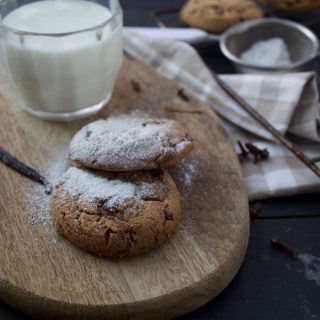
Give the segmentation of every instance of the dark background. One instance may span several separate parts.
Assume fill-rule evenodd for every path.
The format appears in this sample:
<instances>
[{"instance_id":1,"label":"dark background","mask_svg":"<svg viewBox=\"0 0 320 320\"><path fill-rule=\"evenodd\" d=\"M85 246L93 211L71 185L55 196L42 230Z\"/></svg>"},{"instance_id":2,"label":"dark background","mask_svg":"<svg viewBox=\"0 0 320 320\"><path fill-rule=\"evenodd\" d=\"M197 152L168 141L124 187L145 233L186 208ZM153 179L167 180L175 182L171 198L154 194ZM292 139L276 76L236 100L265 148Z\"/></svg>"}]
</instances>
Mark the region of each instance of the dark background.
<instances>
[{"instance_id":1,"label":"dark background","mask_svg":"<svg viewBox=\"0 0 320 320\"><path fill-rule=\"evenodd\" d=\"M271 199L263 202L263 209L258 218L252 220L250 240L247 254L239 273L231 283L220 295L203 307L179 318L182 320L201 319L230 320L239 319L280 320L284 319L297 320L320 320L320 270L318 270L319 276L319 285L314 281L307 280L304 271L304 266L299 259L292 259L286 255L271 248L270 241L273 236L277 236L289 243L299 252L312 254L313 256L320 257L320 193L284 198ZM149 17L151 12L157 9L180 6L184 0L121 0L124 13L124 21L126 26L154 26ZM231 64L223 58L217 46L211 45L199 49L200 54L206 62L218 72L223 73L231 73L235 72ZM15 309L0 302L0 320L14 320L31 319ZM306 22L318 17L319 12L314 12L310 14L291 17ZM172 26L180 26L175 14L164 20ZM315 60L307 66L305 70L320 70L319 61ZM312 27L317 33L320 29L316 23Z\"/></svg>"}]
</instances>

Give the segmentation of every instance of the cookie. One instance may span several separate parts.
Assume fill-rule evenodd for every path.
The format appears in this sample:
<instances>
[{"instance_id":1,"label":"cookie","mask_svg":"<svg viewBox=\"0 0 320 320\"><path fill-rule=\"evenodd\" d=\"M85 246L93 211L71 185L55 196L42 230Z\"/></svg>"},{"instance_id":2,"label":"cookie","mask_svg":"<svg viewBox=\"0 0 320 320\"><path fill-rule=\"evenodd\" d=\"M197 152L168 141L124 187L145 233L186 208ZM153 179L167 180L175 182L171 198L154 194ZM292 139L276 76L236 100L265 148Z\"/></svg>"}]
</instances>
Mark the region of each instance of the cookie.
<instances>
[{"instance_id":1,"label":"cookie","mask_svg":"<svg viewBox=\"0 0 320 320\"><path fill-rule=\"evenodd\" d=\"M120 116L118 117L111 117L106 120L99 120L89 124L84 127L75 135L70 144L69 153L72 163L76 165L91 168L108 171L132 171L154 169L160 166L165 167L173 165L189 154L193 146L191 138L175 120L161 119L137 118L126 116Z\"/></svg>"},{"instance_id":2,"label":"cookie","mask_svg":"<svg viewBox=\"0 0 320 320\"><path fill-rule=\"evenodd\" d=\"M179 193L173 180L165 170L160 169L148 171L130 172L102 172L72 167L65 172L55 187L52 198L51 209L54 225L60 234L82 249L101 256L116 257L136 255L147 251L157 246L171 236L175 231L181 216L181 209Z\"/></svg>"},{"instance_id":3,"label":"cookie","mask_svg":"<svg viewBox=\"0 0 320 320\"><path fill-rule=\"evenodd\" d=\"M279 0L258 0L261 4L266 6L275 10L284 11L303 11L315 9L320 8L320 0L285 0L287 1Z\"/></svg>"},{"instance_id":4,"label":"cookie","mask_svg":"<svg viewBox=\"0 0 320 320\"><path fill-rule=\"evenodd\" d=\"M242 21L253 19L262 18L263 15L261 10L255 2L250 0L230 0L226 1L220 0L189 0L183 7L180 12L180 18L183 22L192 27L202 29L215 34L219 34L221 33L231 26Z\"/></svg>"}]
</instances>

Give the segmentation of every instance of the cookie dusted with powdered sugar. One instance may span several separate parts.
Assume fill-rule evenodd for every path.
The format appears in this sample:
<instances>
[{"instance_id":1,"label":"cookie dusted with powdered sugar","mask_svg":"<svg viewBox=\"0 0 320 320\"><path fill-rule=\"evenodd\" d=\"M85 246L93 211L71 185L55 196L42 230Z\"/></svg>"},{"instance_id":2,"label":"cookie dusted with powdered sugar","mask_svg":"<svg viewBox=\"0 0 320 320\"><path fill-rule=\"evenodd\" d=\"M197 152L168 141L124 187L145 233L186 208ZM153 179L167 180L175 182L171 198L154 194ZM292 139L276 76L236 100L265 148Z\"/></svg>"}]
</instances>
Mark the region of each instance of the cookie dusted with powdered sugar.
<instances>
[{"instance_id":1,"label":"cookie dusted with powdered sugar","mask_svg":"<svg viewBox=\"0 0 320 320\"><path fill-rule=\"evenodd\" d=\"M230 0L226 1L220 0L188 0L180 12L180 19L188 25L192 27L202 29L212 33L219 34L221 33L231 26L242 21L260 18L263 16L262 12L258 5L253 1L249 0Z\"/></svg>"},{"instance_id":2,"label":"cookie dusted with powdered sugar","mask_svg":"<svg viewBox=\"0 0 320 320\"><path fill-rule=\"evenodd\" d=\"M181 208L179 194L174 182L167 172L161 169L135 172L102 172L72 167L64 174L54 189L51 206L53 221L58 232L79 247L89 252L103 256L116 257L136 255L147 251L157 246L171 236L175 231L181 216Z\"/></svg>"},{"instance_id":3,"label":"cookie dusted with powdered sugar","mask_svg":"<svg viewBox=\"0 0 320 320\"><path fill-rule=\"evenodd\" d=\"M116 117L111 117L106 120L99 120L91 123L82 128L74 137L70 144L69 153L71 160L75 165L108 171L127 171L146 170L158 168L159 166L166 167L173 165L189 154L193 146L192 139L178 123L174 120L162 119L136 118L127 116L120 116Z\"/></svg>"},{"instance_id":4,"label":"cookie dusted with powdered sugar","mask_svg":"<svg viewBox=\"0 0 320 320\"><path fill-rule=\"evenodd\" d=\"M320 0L269 0L259 0L260 3L271 8L275 10L284 11L304 11L309 10L316 9L320 8Z\"/></svg>"}]
</instances>

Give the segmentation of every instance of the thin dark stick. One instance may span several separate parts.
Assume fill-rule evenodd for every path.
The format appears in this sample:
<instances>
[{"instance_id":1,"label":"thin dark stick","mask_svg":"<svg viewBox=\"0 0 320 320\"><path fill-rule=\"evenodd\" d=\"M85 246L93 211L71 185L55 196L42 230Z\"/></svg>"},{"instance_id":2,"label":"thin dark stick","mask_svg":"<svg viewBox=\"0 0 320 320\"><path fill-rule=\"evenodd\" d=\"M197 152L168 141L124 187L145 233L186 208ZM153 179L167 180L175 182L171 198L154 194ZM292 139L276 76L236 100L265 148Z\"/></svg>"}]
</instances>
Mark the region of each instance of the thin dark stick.
<instances>
[{"instance_id":1,"label":"thin dark stick","mask_svg":"<svg viewBox=\"0 0 320 320\"><path fill-rule=\"evenodd\" d=\"M320 178L320 168L310 159L304 154L291 142L286 138L267 120L248 103L241 97L225 82L220 78L217 75L212 69L211 71L213 76L217 83L224 92L231 98L249 114L268 131L274 136L289 150L299 159L311 170Z\"/></svg>"},{"instance_id":2,"label":"thin dark stick","mask_svg":"<svg viewBox=\"0 0 320 320\"><path fill-rule=\"evenodd\" d=\"M169 112L186 113L202 113L202 110L201 110L194 108L180 108L170 107L166 107L165 110Z\"/></svg>"},{"instance_id":3,"label":"thin dark stick","mask_svg":"<svg viewBox=\"0 0 320 320\"><path fill-rule=\"evenodd\" d=\"M30 167L26 165L14 157L2 148L0 146L0 161L6 165L11 168L30 179L36 182L45 186L45 193L49 195L52 191L52 187L50 183L42 176L36 171Z\"/></svg>"},{"instance_id":4,"label":"thin dark stick","mask_svg":"<svg viewBox=\"0 0 320 320\"><path fill-rule=\"evenodd\" d=\"M160 28L165 28L167 27L165 23L161 20L159 16L162 15L164 15L176 13L180 11L181 7L174 7L176 8L162 9L154 11L150 14L150 18L153 22L154 24Z\"/></svg>"},{"instance_id":5,"label":"thin dark stick","mask_svg":"<svg viewBox=\"0 0 320 320\"><path fill-rule=\"evenodd\" d=\"M317 157L310 159L311 164L312 163L315 163L320 162L320 156L318 157Z\"/></svg>"},{"instance_id":6,"label":"thin dark stick","mask_svg":"<svg viewBox=\"0 0 320 320\"><path fill-rule=\"evenodd\" d=\"M283 241L278 237L273 237L271 240L271 244L272 248L285 252L289 257L294 258L295 256L295 250L292 246L287 243Z\"/></svg>"}]
</instances>

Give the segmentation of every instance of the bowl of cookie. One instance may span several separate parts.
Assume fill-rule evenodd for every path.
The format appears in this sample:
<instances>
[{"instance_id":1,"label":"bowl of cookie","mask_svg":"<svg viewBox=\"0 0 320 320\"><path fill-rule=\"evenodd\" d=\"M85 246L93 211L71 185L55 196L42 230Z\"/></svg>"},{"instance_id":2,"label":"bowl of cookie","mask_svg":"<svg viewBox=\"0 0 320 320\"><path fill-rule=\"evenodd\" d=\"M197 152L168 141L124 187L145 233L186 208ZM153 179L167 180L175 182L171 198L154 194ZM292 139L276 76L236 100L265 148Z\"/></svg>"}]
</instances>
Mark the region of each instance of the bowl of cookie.
<instances>
[{"instance_id":1,"label":"bowl of cookie","mask_svg":"<svg viewBox=\"0 0 320 320\"><path fill-rule=\"evenodd\" d=\"M298 23L286 19L270 18L262 19L243 22L232 27L223 33L220 40L220 48L222 52L234 65L238 71L246 73L292 72L299 70L306 64L318 56L319 52L319 41L316 35L308 28Z\"/></svg>"}]
</instances>

